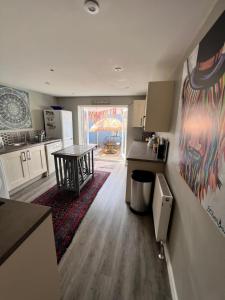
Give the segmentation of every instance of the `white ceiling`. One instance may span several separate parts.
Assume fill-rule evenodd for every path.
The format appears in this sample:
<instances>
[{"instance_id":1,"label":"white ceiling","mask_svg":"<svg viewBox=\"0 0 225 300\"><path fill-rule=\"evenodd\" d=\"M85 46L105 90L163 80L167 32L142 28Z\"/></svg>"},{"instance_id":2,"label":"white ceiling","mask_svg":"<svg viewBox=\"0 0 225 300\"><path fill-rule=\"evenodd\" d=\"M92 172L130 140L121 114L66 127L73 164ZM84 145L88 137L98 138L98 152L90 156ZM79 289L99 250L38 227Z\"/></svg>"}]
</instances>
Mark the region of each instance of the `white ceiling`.
<instances>
[{"instance_id":1,"label":"white ceiling","mask_svg":"<svg viewBox=\"0 0 225 300\"><path fill-rule=\"evenodd\" d=\"M100 12L96 15L89 15L83 8L84 0L0 0L0 82L17 87L38 91L57 96L90 96L123 95L140 95L146 93L147 81L167 79L178 63L216 2L215 0L99 0ZM116 73L113 69L117 66L122 66L124 71ZM51 73L50 68L56 70Z\"/></svg>"}]
</instances>

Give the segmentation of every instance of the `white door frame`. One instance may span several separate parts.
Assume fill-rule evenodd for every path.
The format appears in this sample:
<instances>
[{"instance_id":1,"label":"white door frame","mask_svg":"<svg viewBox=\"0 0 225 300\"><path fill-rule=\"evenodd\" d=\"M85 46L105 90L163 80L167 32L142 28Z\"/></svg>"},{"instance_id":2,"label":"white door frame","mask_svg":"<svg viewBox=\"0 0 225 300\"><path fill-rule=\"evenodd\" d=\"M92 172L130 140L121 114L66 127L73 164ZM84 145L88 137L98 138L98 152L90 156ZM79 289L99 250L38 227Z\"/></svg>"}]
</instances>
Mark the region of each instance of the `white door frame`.
<instances>
[{"instance_id":1,"label":"white door frame","mask_svg":"<svg viewBox=\"0 0 225 300\"><path fill-rule=\"evenodd\" d=\"M80 124L82 123L81 110L81 108L89 108L98 107L113 108L111 107L126 108L127 110L127 115L126 128L124 136L125 141L124 150L124 156L126 157L127 144L127 140L128 122L128 114L129 112L128 107L130 106L126 105L116 105L108 104L94 105L88 104L90 105L78 105L78 143L81 144L82 139L83 141L82 135L81 128Z\"/></svg>"}]
</instances>

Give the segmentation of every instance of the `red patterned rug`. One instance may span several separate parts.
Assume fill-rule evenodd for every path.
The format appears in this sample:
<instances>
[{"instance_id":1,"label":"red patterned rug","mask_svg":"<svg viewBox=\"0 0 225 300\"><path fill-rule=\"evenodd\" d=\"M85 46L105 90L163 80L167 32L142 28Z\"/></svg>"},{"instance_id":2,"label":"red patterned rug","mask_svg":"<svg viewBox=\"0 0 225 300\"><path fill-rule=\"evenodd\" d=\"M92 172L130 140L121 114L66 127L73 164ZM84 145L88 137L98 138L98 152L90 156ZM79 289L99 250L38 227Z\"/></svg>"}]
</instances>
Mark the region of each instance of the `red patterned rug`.
<instances>
[{"instance_id":1,"label":"red patterned rug","mask_svg":"<svg viewBox=\"0 0 225 300\"><path fill-rule=\"evenodd\" d=\"M61 191L58 190L57 186L54 186L49 190L31 202L33 203L52 207L52 212L53 224L55 240L57 257L58 263L66 251L70 244L81 222L100 189L110 174L109 172L95 171L95 175L93 179L88 182L81 191L80 197L75 197L73 192Z\"/></svg>"}]
</instances>

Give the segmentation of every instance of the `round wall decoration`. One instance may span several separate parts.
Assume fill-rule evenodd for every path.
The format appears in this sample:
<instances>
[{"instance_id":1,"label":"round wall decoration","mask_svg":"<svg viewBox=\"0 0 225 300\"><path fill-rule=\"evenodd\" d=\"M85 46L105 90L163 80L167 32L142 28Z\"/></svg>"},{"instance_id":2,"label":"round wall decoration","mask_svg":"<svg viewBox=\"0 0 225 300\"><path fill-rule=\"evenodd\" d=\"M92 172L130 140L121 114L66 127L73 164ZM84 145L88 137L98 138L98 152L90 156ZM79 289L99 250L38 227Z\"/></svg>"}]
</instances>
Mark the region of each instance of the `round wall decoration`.
<instances>
[{"instance_id":1,"label":"round wall decoration","mask_svg":"<svg viewBox=\"0 0 225 300\"><path fill-rule=\"evenodd\" d=\"M29 96L27 92L22 91L8 87L0 86L0 130L7 129L17 129L30 128L32 127L30 107L29 104Z\"/></svg>"}]
</instances>

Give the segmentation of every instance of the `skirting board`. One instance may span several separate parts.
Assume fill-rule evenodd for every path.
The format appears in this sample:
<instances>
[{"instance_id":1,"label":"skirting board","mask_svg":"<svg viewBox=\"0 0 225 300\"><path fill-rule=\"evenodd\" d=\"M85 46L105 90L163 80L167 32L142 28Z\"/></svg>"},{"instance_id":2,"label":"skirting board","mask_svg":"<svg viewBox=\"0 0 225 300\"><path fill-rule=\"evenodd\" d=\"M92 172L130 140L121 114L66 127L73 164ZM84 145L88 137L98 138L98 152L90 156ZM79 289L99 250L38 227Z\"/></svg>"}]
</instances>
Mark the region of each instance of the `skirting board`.
<instances>
[{"instance_id":1,"label":"skirting board","mask_svg":"<svg viewBox=\"0 0 225 300\"><path fill-rule=\"evenodd\" d=\"M164 249L165 255L167 266L169 281L172 297L173 300L178 300L178 298L175 282L173 271L171 263L168 249L166 244L164 244Z\"/></svg>"}]
</instances>

